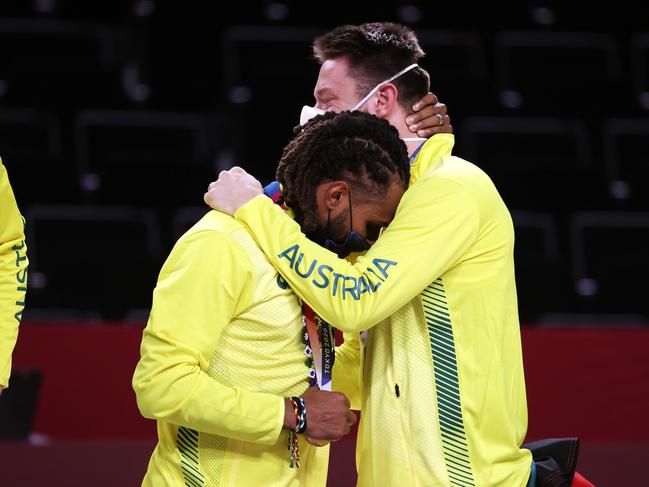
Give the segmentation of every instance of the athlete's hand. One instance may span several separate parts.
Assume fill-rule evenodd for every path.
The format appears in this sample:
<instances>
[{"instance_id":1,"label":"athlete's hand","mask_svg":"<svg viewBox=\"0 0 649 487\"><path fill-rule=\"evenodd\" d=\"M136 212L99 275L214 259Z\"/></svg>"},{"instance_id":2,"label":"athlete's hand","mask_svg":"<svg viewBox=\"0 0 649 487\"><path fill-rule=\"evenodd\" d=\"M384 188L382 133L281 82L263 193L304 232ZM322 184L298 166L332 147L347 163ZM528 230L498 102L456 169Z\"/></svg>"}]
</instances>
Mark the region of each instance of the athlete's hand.
<instances>
[{"instance_id":1,"label":"athlete's hand","mask_svg":"<svg viewBox=\"0 0 649 487\"><path fill-rule=\"evenodd\" d=\"M430 92L423 98L412 106L414 113L406 117L406 123L410 131L414 133L419 137L427 138L438 133L452 133L453 129L451 123L450 118L447 114L447 107L444 103L439 103L437 96Z\"/></svg>"},{"instance_id":2,"label":"athlete's hand","mask_svg":"<svg viewBox=\"0 0 649 487\"><path fill-rule=\"evenodd\" d=\"M350 409L350 402L343 393L322 391L312 386L301 396L305 403L307 414L307 428L304 433L312 443L323 444L329 441L337 441L350 432L350 428L356 421L356 416ZM296 421L293 419L293 427ZM286 426L291 427L290 423Z\"/></svg>"},{"instance_id":3,"label":"athlete's hand","mask_svg":"<svg viewBox=\"0 0 649 487\"><path fill-rule=\"evenodd\" d=\"M220 172L218 180L210 183L208 190L204 195L204 200L207 205L214 209L233 216L237 210L246 203L255 197L263 193L263 189L260 182L241 168L235 166L229 170Z\"/></svg>"}]
</instances>

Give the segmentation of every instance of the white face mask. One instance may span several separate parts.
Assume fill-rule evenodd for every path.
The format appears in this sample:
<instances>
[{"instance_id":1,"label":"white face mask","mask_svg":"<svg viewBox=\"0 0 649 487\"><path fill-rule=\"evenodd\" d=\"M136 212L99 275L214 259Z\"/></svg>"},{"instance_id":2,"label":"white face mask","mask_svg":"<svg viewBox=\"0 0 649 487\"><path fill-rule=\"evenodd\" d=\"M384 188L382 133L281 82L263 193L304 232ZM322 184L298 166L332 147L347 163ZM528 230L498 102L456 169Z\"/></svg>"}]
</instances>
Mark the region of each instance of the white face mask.
<instances>
[{"instance_id":1,"label":"white face mask","mask_svg":"<svg viewBox=\"0 0 649 487\"><path fill-rule=\"evenodd\" d=\"M379 83L363 98L350 110L355 111L362 107L381 86L392 81L409 71L419 66L416 64L411 64L393 76ZM304 125L311 119L318 115L326 114L326 111L318 108L305 105L302 109L300 117L300 125Z\"/></svg>"},{"instance_id":2,"label":"white face mask","mask_svg":"<svg viewBox=\"0 0 649 487\"><path fill-rule=\"evenodd\" d=\"M302 126L306 124L310 120L318 115L322 115L326 113L326 111L318 108L304 105L302 109L300 117L300 125Z\"/></svg>"}]
</instances>

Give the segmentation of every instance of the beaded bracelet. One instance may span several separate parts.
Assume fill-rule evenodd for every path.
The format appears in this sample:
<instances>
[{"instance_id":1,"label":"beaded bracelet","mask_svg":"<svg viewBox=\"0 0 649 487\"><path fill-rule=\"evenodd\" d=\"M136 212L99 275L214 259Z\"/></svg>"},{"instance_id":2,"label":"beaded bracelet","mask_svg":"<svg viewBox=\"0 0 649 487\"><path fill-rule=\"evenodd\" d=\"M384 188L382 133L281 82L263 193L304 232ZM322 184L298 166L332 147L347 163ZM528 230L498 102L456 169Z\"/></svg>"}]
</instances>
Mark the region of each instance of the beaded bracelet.
<instances>
[{"instance_id":1,"label":"beaded bracelet","mask_svg":"<svg viewBox=\"0 0 649 487\"><path fill-rule=\"evenodd\" d=\"M296 417L296 426L294 430L290 430L288 436L288 449L291 454L289 465L289 468L300 467L299 458L299 444L297 435L305 432L307 426L306 419L306 406L303 399L300 397L295 396L290 398L293 406Z\"/></svg>"},{"instance_id":2,"label":"beaded bracelet","mask_svg":"<svg viewBox=\"0 0 649 487\"><path fill-rule=\"evenodd\" d=\"M289 467L292 468L296 467L298 468L300 467L299 458L299 444L297 434L292 430L288 430L288 451L290 452L290 456Z\"/></svg>"},{"instance_id":3,"label":"beaded bracelet","mask_svg":"<svg viewBox=\"0 0 649 487\"><path fill-rule=\"evenodd\" d=\"M307 411L306 406L304 400L300 397L295 396L290 398L292 402L296 417L296 422L295 433L299 434L303 434L307 427Z\"/></svg>"}]
</instances>

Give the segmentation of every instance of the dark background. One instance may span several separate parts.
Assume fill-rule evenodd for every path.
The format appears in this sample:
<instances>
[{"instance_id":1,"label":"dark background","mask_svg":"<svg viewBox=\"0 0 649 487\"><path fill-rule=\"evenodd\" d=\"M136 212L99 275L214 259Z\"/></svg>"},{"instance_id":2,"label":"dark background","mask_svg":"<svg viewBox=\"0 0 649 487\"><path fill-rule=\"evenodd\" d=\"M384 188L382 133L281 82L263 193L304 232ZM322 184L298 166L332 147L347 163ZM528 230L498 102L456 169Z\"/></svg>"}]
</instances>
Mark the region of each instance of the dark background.
<instances>
[{"instance_id":1,"label":"dark background","mask_svg":"<svg viewBox=\"0 0 649 487\"><path fill-rule=\"evenodd\" d=\"M5 420L15 422L14 437L31 437L31 444L67 439L100 441L99 449L112 448L99 440L115 436L86 425L101 424L121 438L152 437L152 425L139 419L127 380L137 357L137 335L145 323L158 271L177 238L207 211L202 202L203 191L220 170L238 164L268 183L303 105L310 104L319 66L310 60L310 42L316 35L341 24L391 20L413 27L427 55L420 64L431 73L432 91L448 106L456 136L455 154L479 165L493 178L513 216L516 232L517 281L526 360L532 437L575 434L597 442L589 464L611 479L618 466L605 467L609 454L628 463L649 443L642 405L648 405L647 352L624 353L631 344L647 343L649 244L649 8L641 2L608 3L552 1L466 2L383 1L379 2L167 2L148 0L1 0L0 5L0 153L26 222L30 272L27 304L17 347L13 385L3 396ZM615 412L608 406L621 403L645 425L628 434L624 426L598 429L597 422L610 422ZM120 362L120 392L106 400L100 384L111 369L105 361ZM85 426L76 421L75 397L97 400ZM4 449L50 469L27 444ZM564 412L567 419L589 426L554 428L551 423ZM138 479L151 447L148 441L133 468ZM63 457L87 450L82 443L57 450ZM569 374L564 361L582 365L578 373ZM553 406L541 392L540 384L558 400ZM126 411L114 418L107 410L117 404ZM7 417L10 394L19 406ZM119 428L120 418L129 417L127 432ZM85 364L89 377L74 379ZM78 349L94 351L79 359ZM106 344L123 343L124 351ZM64 403L56 391L65 389Z\"/></svg>"},{"instance_id":2,"label":"dark background","mask_svg":"<svg viewBox=\"0 0 649 487\"><path fill-rule=\"evenodd\" d=\"M649 268L648 200L649 108L649 15L642 5L605 9L579 3L523 1L497 5L424 2L231 2L226 6L212 2L38 0L0 3L0 153L8 170L20 206L27 219L31 266L27 317L139 320L145 317L158 269L178 236L203 213L202 193L220 170L237 163L267 182L272 180L276 163L304 104L311 104L318 66L309 59L311 38L338 24L382 20L402 21L416 29L427 55L422 64L431 73L432 89L448 107L457 136L455 154L473 161L492 176L512 212L517 229L517 261L521 316L524 322L551 322L557 312L570 321L593 317L636 322L647 321L644 278Z\"/></svg>"}]
</instances>

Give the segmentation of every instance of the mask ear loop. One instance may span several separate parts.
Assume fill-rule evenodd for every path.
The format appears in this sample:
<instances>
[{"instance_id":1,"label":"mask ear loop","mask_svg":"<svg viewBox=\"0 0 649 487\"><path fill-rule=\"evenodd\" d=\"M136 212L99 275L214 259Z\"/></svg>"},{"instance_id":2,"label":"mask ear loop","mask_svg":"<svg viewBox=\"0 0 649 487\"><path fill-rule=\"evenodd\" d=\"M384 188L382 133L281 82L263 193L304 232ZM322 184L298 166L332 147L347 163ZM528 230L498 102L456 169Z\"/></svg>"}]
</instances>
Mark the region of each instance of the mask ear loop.
<instances>
[{"instance_id":1,"label":"mask ear loop","mask_svg":"<svg viewBox=\"0 0 649 487\"><path fill-rule=\"evenodd\" d=\"M350 239L350 235L353 230L352 202L351 201L351 186L348 185L349 189L348 195L349 203L349 207L350 229L342 243L338 243L332 240L330 241L337 247L342 247L348 244ZM328 235L330 231L330 221L331 209L328 209L328 215L327 224L325 230Z\"/></svg>"},{"instance_id":2,"label":"mask ear loop","mask_svg":"<svg viewBox=\"0 0 649 487\"><path fill-rule=\"evenodd\" d=\"M326 225L325 230L327 232L329 232L330 227L330 223L331 209L328 209L328 216Z\"/></svg>"},{"instance_id":3,"label":"mask ear loop","mask_svg":"<svg viewBox=\"0 0 649 487\"><path fill-rule=\"evenodd\" d=\"M385 84L390 82L397 78L403 74L416 67L419 65L415 63L408 66L391 77L379 83L362 99L350 110L355 111L365 104L369 99L379 88Z\"/></svg>"},{"instance_id":4,"label":"mask ear loop","mask_svg":"<svg viewBox=\"0 0 649 487\"><path fill-rule=\"evenodd\" d=\"M348 198L349 202L349 206L350 226L350 231L349 229L350 235L353 230L353 224L352 209L351 190L351 186L349 186Z\"/></svg>"},{"instance_id":5,"label":"mask ear loop","mask_svg":"<svg viewBox=\"0 0 649 487\"><path fill-rule=\"evenodd\" d=\"M349 187L349 192L348 194L350 206L349 212L350 220L350 232L353 228L353 224L351 206L351 187ZM328 212L328 216L326 225L325 230L326 234L329 234L330 230L330 224L331 210L329 207ZM344 245L347 243L348 239L348 234L347 236L342 244L338 244L335 242L333 242L337 245Z\"/></svg>"}]
</instances>

